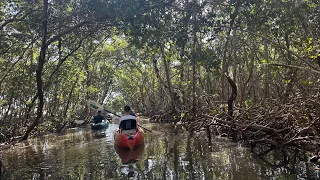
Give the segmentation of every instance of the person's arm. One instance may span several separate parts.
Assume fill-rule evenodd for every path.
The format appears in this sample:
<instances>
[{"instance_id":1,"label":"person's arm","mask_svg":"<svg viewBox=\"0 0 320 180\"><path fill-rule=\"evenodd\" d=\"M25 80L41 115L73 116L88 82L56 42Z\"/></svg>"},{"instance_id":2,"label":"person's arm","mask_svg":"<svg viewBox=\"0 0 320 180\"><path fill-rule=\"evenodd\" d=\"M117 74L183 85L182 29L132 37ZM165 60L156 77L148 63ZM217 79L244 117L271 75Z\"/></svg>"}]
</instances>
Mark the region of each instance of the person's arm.
<instances>
[{"instance_id":1,"label":"person's arm","mask_svg":"<svg viewBox=\"0 0 320 180\"><path fill-rule=\"evenodd\" d=\"M138 116L136 116L136 123L139 124L140 124L140 117Z\"/></svg>"},{"instance_id":2,"label":"person's arm","mask_svg":"<svg viewBox=\"0 0 320 180\"><path fill-rule=\"evenodd\" d=\"M110 124L110 120L108 120L104 115L103 118L104 122L108 121Z\"/></svg>"}]
</instances>

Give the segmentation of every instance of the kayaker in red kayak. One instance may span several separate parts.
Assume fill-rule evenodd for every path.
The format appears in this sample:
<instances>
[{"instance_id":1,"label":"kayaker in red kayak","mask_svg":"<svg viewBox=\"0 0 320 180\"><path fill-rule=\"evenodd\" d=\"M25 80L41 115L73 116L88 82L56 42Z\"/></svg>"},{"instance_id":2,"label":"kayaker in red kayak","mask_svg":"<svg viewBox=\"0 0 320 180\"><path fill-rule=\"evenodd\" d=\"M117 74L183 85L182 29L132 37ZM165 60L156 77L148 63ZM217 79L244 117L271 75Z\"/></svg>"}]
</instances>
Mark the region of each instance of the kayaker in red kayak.
<instances>
[{"instance_id":1,"label":"kayaker in red kayak","mask_svg":"<svg viewBox=\"0 0 320 180\"><path fill-rule=\"evenodd\" d=\"M144 143L144 131L140 128L138 126L136 117L132 115L130 115L130 110L131 110L130 106L125 106L124 109L124 115L120 118L120 122L119 129L114 133L115 145L119 147L128 148L132 149Z\"/></svg>"},{"instance_id":2,"label":"kayaker in red kayak","mask_svg":"<svg viewBox=\"0 0 320 180\"><path fill-rule=\"evenodd\" d=\"M125 107L124 105L124 114L121 118L120 116L120 122L119 129L123 130L122 131L122 134L134 134L136 131L137 124L136 121L136 117L132 115L132 112L130 106L126 105Z\"/></svg>"}]
</instances>

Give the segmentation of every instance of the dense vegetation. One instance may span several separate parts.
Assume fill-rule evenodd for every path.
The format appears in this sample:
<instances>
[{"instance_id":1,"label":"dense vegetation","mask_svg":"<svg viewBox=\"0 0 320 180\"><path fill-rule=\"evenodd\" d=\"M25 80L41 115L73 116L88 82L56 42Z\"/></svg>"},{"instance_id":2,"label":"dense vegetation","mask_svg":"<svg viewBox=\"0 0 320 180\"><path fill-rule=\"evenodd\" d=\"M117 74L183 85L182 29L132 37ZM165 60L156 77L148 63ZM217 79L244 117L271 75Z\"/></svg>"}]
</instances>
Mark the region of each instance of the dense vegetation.
<instances>
[{"instance_id":1,"label":"dense vegetation","mask_svg":"<svg viewBox=\"0 0 320 180\"><path fill-rule=\"evenodd\" d=\"M320 54L319 50L320 20L320 9L318 0L240 0L236 1L210 0L119 0L115 1L97 0L31 1L5 0L0 3L0 143L14 138L27 139L30 134L51 131L60 131L63 127L71 125L75 119L88 119L87 99L95 99L111 110L118 111L125 104L130 104L137 111L151 117L153 121L183 122L190 131L206 128L209 133L227 133L235 138L246 138L255 139L254 144L261 142L276 146L291 145L314 149L319 132L320 98Z\"/></svg>"}]
</instances>

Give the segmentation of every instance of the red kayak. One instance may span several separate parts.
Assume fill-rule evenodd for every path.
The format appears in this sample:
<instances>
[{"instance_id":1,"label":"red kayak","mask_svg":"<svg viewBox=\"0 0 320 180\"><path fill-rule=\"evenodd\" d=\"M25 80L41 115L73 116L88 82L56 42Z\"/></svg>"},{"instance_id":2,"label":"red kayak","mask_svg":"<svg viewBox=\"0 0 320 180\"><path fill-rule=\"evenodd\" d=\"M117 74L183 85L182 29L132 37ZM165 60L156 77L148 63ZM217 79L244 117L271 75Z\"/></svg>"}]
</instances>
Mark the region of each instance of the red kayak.
<instances>
[{"instance_id":1,"label":"red kayak","mask_svg":"<svg viewBox=\"0 0 320 180\"><path fill-rule=\"evenodd\" d=\"M120 129L117 130L114 134L115 145L119 147L126 148L128 148L133 149L133 148L143 144L144 142L144 132L140 127L136 128L136 133L134 134L122 134Z\"/></svg>"}]
</instances>

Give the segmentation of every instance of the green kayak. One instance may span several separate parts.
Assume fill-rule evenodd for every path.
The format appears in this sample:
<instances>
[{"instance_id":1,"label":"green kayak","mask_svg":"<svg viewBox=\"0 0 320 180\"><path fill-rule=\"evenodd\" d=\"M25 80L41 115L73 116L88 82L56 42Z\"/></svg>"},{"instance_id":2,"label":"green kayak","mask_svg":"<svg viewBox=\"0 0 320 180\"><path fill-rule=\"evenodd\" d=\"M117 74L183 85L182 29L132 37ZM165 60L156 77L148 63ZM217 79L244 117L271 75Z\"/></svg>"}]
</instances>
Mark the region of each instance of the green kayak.
<instances>
[{"instance_id":1,"label":"green kayak","mask_svg":"<svg viewBox=\"0 0 320 180\"><path fill-rule=\"evenodd\" d=\"M91 124L91 129L94 130L100 130L108 128L109 124L109 122L102 122L100 123L96 123L98 124L92 123Z\"/></svg>"}]
</instances>

